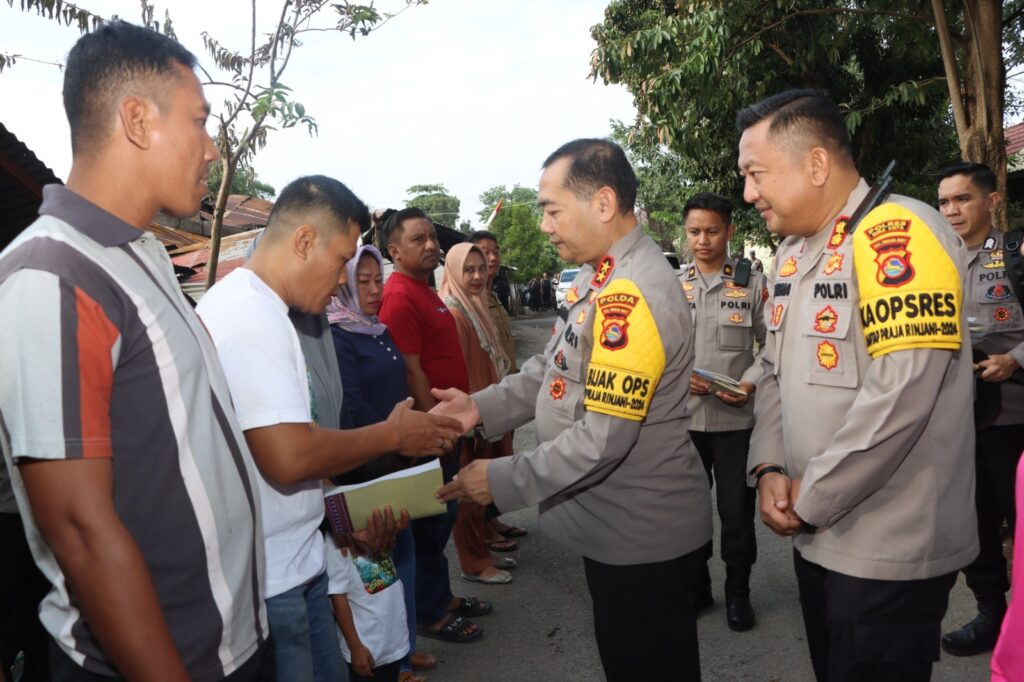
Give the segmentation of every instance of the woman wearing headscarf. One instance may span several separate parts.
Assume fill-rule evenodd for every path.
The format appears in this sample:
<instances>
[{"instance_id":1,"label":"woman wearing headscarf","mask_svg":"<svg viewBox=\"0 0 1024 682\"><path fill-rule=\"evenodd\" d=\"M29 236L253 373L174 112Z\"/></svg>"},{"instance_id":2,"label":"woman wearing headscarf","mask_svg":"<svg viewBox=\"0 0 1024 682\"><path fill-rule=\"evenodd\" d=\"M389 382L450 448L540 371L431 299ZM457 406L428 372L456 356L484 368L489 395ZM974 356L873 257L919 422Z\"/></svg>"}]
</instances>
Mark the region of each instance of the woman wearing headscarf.
<instances>
[{"instance_id":1,"label":"woman wearing headscarf","mask_svg":"<svg viewBox=\"0 0 1024 682\"><path fill-rule=\"evenodd\" d=\"M454 245L447 253L439 294L455 319L469 376L470 392L479 391L497 382L509 371L511 363L501 345L499 335L490 316L484 295L488 274L485 255L478 246L468 243ZM471 502L461 502L453 531L463 577L467 580L492 584L503 584L511 581L511 573L496 566L487 541L489 532L483 507ZM460 466L464 467L473 459L490 458L512 454L511 436L507 434L501 440L492 443L482 438L467 439L462 449ZM512 567L516 564L510 559L502 559L499 566Z\"/></svg>"},{"instance_id":2,"label":"woman wearing headscarf","mask_svg":"<svg viewBox=\"0 0 1024 682\"><path fill-rule=\"evenodd\" d=\"M406 366L386 327L377 317L382 291L382 255L372 244L360 247L347 265L347 280L327 309L343 390L342 427L356 428L385 421L394 405L410 396L406 381ZM403 585L411 654L401 661L402 681L415 682L426 678L413 676L410 671L413 663L425 669L436 666L436 658L428 654L415 653L416 636L415 577L415 547L411 526L397 535L392 557ZM397 455L385 455L339 477L337 482L348 484L366 481L405 468L410 461Z\"/></svg>"}]
</instances>

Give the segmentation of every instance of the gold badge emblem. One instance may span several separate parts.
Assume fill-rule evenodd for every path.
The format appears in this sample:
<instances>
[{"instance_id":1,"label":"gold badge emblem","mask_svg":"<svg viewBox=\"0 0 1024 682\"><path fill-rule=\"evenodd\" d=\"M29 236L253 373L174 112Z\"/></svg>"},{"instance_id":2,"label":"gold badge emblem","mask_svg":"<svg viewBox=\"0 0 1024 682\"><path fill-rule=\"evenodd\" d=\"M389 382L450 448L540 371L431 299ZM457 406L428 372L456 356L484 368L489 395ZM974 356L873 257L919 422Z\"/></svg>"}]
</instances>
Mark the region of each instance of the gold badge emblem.
<instances>
[{"instance_id":1,"label":"gold badge emblem","mask_svg":"<svg viewBox=\"0 0 1024 682\"><path fill-rule=\"evenodd\" d=\"M828 341L823 341L817 345L817 359L820 366L829 371L837 367L839 362L839 355L838 350L835 345Z\"/></svg>"}]
</instances>

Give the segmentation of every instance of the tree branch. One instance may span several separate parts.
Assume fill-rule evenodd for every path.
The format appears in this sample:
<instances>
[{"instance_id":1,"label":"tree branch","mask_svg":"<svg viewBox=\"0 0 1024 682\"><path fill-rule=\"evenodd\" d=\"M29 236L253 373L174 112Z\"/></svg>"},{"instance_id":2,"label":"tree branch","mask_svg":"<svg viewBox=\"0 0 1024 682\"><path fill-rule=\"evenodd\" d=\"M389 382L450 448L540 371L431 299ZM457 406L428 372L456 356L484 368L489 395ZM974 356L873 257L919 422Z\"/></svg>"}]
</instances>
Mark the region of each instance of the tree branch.
<instances>
[{"instance_id":1,"label":"tree branch","mask_svg":"<svg viewBox=\"0 0 1024 682\"><path fill-rule=\"evenodd\" d=\"M238 101L238 105L231 114L223 125L225 128L230 125L236 120L239 113L244 107L246 102L250 95L252 86L255 66L255 48L257 17L256 12L256 0L252 0L251 5L251 14L252 18L251 29L251 49L249 63L249 72L244 89L238 87L239 90L244 90Z\"/></svg>"},{"instance_id":2,"label":"tree branch","mask_svg":"<svg viewBox=\"0 0 1024 682\"><path fill-rule=\"evenodd\" d=\"M960 78L950 38L943 0L932 0L932 5L937 35L938 35L950 99L962 154L966 157L967 121L962 94L960 88Z\"/></svg>"},{"instance_id":3,"label":"tree branch","mask_svg":"<svg viewBox=\"0 0 1024 682\"><path fill-rule=\"evenodd\" d=\"M1008 27L1015 21L1024 15L1024 5L1022 7L1013 12L1004 19L1002 23L1002 28L1004 29Z\"/></svg>"}]
</instances>

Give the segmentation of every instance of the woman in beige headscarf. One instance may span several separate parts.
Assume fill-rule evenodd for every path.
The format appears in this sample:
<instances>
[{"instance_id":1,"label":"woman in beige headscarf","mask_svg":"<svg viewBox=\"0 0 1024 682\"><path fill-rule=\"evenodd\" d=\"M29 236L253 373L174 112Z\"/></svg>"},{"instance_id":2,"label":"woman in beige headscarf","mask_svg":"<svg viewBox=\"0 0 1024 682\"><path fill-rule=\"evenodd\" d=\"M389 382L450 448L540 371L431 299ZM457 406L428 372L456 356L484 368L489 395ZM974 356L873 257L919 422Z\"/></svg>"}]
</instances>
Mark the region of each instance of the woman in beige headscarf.
<instances>
[{"instance_id":1,"label":"woman in beige headscarf","mask_svg":"<svg viewBox=\"0 0 1024 682\"><path fill-rule=\"evenodd\" d=\"M508 371L511 364L503 349L488 310L484 296L488 273L485 256L479 247L468 243L454 245L447 253L439 293L455 319L468 372L470 392L478 391L500 380ZM483 507L471 502L461 502L453 531L463 577L471 581L499 584L511 582L511 574L495 566L496 558L492 555L487 541L489 533ZM507 435L493 443L481 438L468 439L462 450L460 466L465 466L474 459L489 458L512 454L511 436ZM513 567L514 560L504 558L499 565Z\"/></svg>"}]
</instances>

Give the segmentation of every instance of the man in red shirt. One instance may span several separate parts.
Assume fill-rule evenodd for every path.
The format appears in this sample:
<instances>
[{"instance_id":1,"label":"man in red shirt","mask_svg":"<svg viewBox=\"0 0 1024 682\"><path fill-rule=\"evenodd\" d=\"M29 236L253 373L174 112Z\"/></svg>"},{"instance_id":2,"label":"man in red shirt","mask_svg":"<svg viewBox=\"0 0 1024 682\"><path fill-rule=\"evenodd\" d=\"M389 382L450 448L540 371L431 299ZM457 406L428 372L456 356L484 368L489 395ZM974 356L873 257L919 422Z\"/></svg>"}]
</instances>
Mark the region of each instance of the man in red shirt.
<instances>
[{"instance_id":1,"label":"man in red shirt","mask_svg":"<svg viewBox=\"0 0 1024 682\"><path fill-rule=\"evenodd\" d=\"M429 284L431 274L439 264L440 251L435 228L424 212L417 208L406 208L392 215L383 225L382 236L395 269L385 284L378 318L387 326L406 363L408 387L418 410L429 411L436 402L430 392L432 388L456 388L468 392L468 373L462 353L455 321L450 312ZM416 547L416 609L420 635L455 642L476 640L483 630L463 617L487 615L492 609L492 604L470 597L454 597L451 591L447 559L444 554L457 510L457 503L448 503L448 514L415 520L412 524ZM441 458L445 482L450 481L458 469L458 456Z\"/></svg>"}]
</instances>

